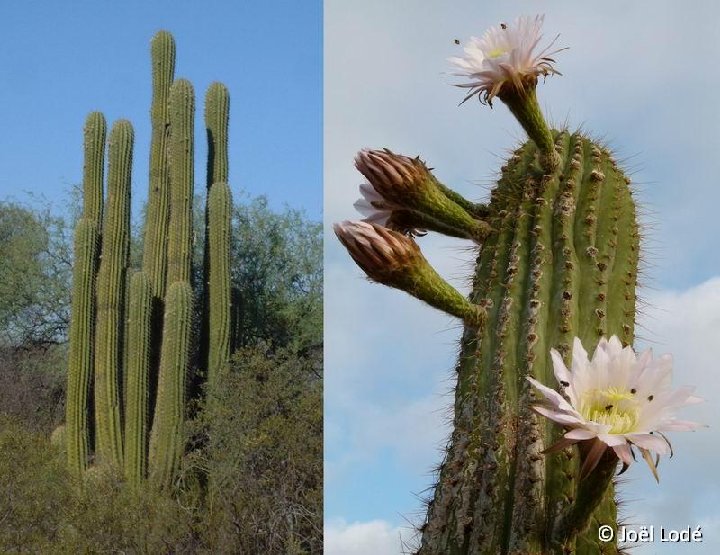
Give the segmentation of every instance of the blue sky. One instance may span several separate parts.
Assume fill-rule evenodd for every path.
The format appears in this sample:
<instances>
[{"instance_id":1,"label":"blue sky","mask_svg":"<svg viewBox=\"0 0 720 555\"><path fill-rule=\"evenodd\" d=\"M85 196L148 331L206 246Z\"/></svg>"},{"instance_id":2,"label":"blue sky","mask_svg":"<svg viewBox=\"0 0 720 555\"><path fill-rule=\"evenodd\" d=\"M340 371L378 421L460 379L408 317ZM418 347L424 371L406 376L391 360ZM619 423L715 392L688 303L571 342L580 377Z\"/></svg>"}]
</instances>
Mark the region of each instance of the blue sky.
<instances>
[{"instance_id":1,"label":"blue sky","mask_svg":"<svg viewBox=\"0 0 720 555\"><path fill-rule=\"evenodd\" d=\"M430 470L440 461L452 402L453 370L460 331L457 322L400 292L368 283L332 234L330 222L360 218L351 207L362 179L352 165L358 149L388 147L397 152L425 159L441 180L474 201L484 199L507 152L525 138L521 129L501 102L492 109L471 101L458 108L463 92L453 87L447 58L460 52L453 40L482 34L487 27L525 14L546 13L545 38L561 34L558 45L570 47L556 56L559 75L540 85L537 94L550 122L582 128L608 142L634 179L644 232L644 272L639 293L647 303L641 314L638 349L651 344L657 353L674 353L674 384L696 384L707 403L685 411L685 417L710 424L710 429L692 434L673 433L674 459L662 462L659 487L640 464L629 470L622 497L633 500L625 511L631 521L659 525L703 525L705 543L687 547L655 545L638 553L715 553L720 547L720 483L713 467L720 450L716 376L720 331L720 256L718 252L720 189L720 111L716 98L720 76L715 70L720 52L716 29L720 8L713 2L640 1L591 3L515 0L500 2L413 0L349 2L325 0L325 357L326 548L328 555L398 554L401 548L400 537L411 539L406 519L416 522L424 515L417 495L431 484ZM467 243L430 234L419 241L426 258L457 288L466 292L475 252Z\"/></svg>"},{"instance_id":2,"label":"blue sky","mask_svg":"<svg viewBox=\"0 0 720 555\"><path fill-rule=\"evenodd\" d=\"M58 205L65 200L63 193L82 180L82 126L89 110L103 110L109 123L118 118L130 119L136 130L136 144L133 173L134 214L146 196L150 134L149 115L151 92L149 42L156 30L165 29L173 33L177 46L176 76L189 78L196 91L196 184L203 184L206 147L202 123L202 99L208 85L215 80L225 83L231 94L230 141L230 182L234 192L244 190L253 195L267 194L274 209L284 205L305 210L313 220L322 218L322 10L320 1L275 0L263 2L128 1L4 2L0 24L0 120L3 128L0 137L0 198L25 199L24 190L42 194Z\"/></svg>"}]
</instances>

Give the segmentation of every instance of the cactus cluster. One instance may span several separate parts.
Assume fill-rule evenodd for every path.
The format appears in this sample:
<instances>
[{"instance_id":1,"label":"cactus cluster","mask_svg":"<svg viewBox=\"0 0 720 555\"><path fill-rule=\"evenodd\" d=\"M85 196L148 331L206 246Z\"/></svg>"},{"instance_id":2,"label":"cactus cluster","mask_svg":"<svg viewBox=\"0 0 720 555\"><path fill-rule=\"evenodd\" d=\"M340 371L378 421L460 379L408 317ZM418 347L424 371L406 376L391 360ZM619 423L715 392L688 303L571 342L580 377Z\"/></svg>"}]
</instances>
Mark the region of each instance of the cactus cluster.
<instances>
[{"instance_id":1,"label":"cactus cluster","mask_svg":"<svg viewBox=\"0 0 720 555\"><path fill-rule=\"evenodd\" d=\"M334 226L337 236L371 280L403 290L466 323L457 367L453 429L420 535L419 555L617 553L617 545L599 541L597 524L617 525L613 480L619 461L612 449L600 442L575 445L562 441L563 429L536 413L537 397L528 377L546 385L554 383L551 348L559 352L568 368L575 337L591 349L604 337L616 335L625 346L633 344L639 253L639 231L630 183L606 148L579 132L549 129L534 94L538 76L550 72L548 58L540 58L536 65L512 67L510 54L493 74L492 59L463 60L458 64L469 72L471 93L487 104L495 96L505 103L527 132L530 139L510 156L486 205L469 201L439 182L420 159L398 155L388 150L361 151L355 163L370 185L360 189L366 199L356 204L368 218L363 222L344 222ZM479 248L469 299L462 296L437 275L422 255L414 237L420 228L474 240ZM538 32L540 19L521 21L517 28ZM490 31L505 40L510 28L506 25ZM499 40L500 57L510 47ZM520 49L538 41L520 41Z\"/></svg>"},{"instance_id":2,"label":"cactus cluster","mask_svg":"<svg viewBox=\"0 0 720 555\"><path fill-rule=\"evenodd\" d=\"M175 42L169 32L159 31L151 41L153 88L151 115L152 130L147 211L144 234L142 268L130 268L130 212L133 127L123 119L114 124L107 140L108 165L107 186L104 196L105 117L99 112L90 113L85 124L83 198L83 210L75 231L75 256L70 333L66 427L67 456L70 470L80 478L91 464L109 465L121 472L135 486L147 479L162 490L172 486L183 452L188 377L192 369L212 383L228 361L230 350L231 311L229 266L231 195L228 185L227 138L229 99L225 86L214 82L207 91L205 116L209 149L207 187L204 282L192 290L194 167L194 91L189 81L175 78ZM204 307L198 332L193 326L196 301Z\"/></svg>"}]
</instances>

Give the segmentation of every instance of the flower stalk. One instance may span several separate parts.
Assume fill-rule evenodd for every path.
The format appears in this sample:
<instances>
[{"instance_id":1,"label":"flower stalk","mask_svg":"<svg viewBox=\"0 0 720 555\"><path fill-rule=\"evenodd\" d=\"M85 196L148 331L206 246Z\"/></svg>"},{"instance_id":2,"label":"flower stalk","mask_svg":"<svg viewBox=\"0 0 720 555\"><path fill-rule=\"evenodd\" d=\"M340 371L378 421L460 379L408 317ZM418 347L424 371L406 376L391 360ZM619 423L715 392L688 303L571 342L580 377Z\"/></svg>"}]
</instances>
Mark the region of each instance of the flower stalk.
<instances>
[{"instance_id":1,"label":"flower stalk","mask_svg":"<svg viewBox=\"0 0 720 555\"><path fill-rule=\"evenodd\" d=\"M617 467L618 458L614 451L598 439L591 441L582 442L580 449L584 468L586 464L595 466L579 483L576 497L572 505L559 515L552 533L551 546L555 549L563 549L567 546L571 545L576 536L587 528L593 513L601 503L611 483Z\"/></svg>"},{"instance_id":2,"label":"flower stalk","mask_svg":"<svg viewBox=\"0 0 720 555\"><path fill-rule=\"evenodd\" d=\"M550 173L559 164L559 156L556 152L552 133L543 115L537 99L535 84L521 88L511 87L504 87L498 96L507 106L526 132L529 138L535 142L541 154L540 158L543 168Z\"/></svg>"}]
</instances>

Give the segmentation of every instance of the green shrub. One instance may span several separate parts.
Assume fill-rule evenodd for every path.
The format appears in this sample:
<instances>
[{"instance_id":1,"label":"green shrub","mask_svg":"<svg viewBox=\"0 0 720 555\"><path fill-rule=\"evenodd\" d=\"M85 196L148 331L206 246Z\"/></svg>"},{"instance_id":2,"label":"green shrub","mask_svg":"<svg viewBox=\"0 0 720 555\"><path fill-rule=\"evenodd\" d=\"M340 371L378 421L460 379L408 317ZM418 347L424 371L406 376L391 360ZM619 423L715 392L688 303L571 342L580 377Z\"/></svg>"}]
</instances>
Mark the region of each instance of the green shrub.
<instances>
[{"instance_id":1,"label":"green shrub","mask_svg":"<svg viewBox=\"0 0 720 555\"><path fill-rule=\"evenodd\" d=\"M204 471L208 479L206 504L205 541L212 552L305 554L322 552L322 393L320 381L309 377L311 362L286 350L273 353L266 344L242 349L234 356L230 371L222 376L215 391L210 392L205 409L196 424L205 430L208 439L204 451L191 454L187 463Z\"/></svg>"}]
</instances>

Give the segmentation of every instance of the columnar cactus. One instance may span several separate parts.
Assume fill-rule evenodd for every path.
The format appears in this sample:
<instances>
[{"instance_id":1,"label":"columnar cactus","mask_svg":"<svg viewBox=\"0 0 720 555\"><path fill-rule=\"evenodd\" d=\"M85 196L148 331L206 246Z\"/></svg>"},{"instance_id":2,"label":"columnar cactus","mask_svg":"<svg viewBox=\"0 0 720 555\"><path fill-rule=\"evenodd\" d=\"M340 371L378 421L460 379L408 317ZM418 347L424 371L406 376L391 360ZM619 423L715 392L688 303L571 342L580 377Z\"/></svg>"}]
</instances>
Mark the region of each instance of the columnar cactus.
<instances>
[{"instance_id":1,"label":"columnar cactus","mask_svg":"<svg viewBox=\"0 0 720 555\"><path fill-rule=\"evenodd\" d=\"M131 124L125 120L120 120L113 126L109 138L108 148L109 156L107 197L102 235L102 255L97 277L97 324L95 342L95 409L97 448L97 456L120 467L122 460L122 442L120 397L121 363L123 339L122 335L124 314L124 292L126 272L129 262L130 208L130 178L132 157L133 133Z\"/></svg>"},{"instance_id":2,"label":"columnar cactus","mask_svg":"<svg viewBox=\"0 0 720 555\"><path fill-rule=\"evenodd\" d=\"M503 100L531 138L511 155L486 205L472 203L438 182L420 159L397 155L388 150L359 152L355 165L366 178L357 207L368 219L335 225L336 234L371 280L405 291L465 321L455 392L454 428L421 532L420 555L616 553L618 546L598 540L598 524L617 525L613 480L619 461L630 465L633 446L639 449L655 474L648 447L663 455L667 444L652 431L693 428L697 425L669 419L647 429L635 428L655 395L641 392L628 375L639 384L650 357L644 355L637 363L629 347L634 339L636 290L640 240L630 180L620 170L607 149L580 133L548 128L535 97L538 76L556 73L548 50L535 54L542 17L493 28L466 48L466 57L452 60L470 82L461 84L482 101ZM466 300L433 272L413 239L423 228L473 240L480 245L471 293ZM586 377L587 356L581 345L598 346L593 369L606 375ZM616 365L627 369L623 383L608 388L608 375ZM564 394L550 390L556 376ZM581 378L599 384L581 390ZM533 385L548 398L541 405ZM689 392L681 391L678 397L693 403ZM568 427L565 432L545 416Z\"/></svg>"},{"instance_id":3,"label":"columnar cactus","mask_svg":"<svg viewBox=\"0 0 720 555\"><path fill-rule=\"evenodd\" d=\"M228 179L228 147L229 96L226 86L216 82L211 84L206 92L204 117L207 132L208 148L208 155L206 176L207 198L205 218L205 254L203 278L205 295L203 297L203 318L201 324L201 346L208 346L200 352L200 361L208 370L207 380L210 384L214 383L218 367L224 364L229 356L231 325L230 299L224 296L230 280L228 255L226 251L215 252L216 260L211 265L207 257L212 255L209 241L212 235L218 235L218 239L223 243L222 235L229 235L231 198L226 184ZM212 266L216 271L212 277L208 271ZM212 192L218 188L223 190L217 194ZM216 216L211 215L211 211L215 211ZM213 329L209 326L213 321Z\"/></svg>"},{"instance_id":4,"label":"columnar cactus","mask_svg":"<svg viewBox=\"0 0 720 555\"><path fill-rule=\"evenodd\" d=\"M208 244L209 250L209 274L207 283L208 303L206 309L208 324L208 357L207 361L208 381L210 385L215 383L219 374L227 363L230 355L231 323L230 259L229 252L224 246L229 243L231 231L231 213L232 201L230 187L225 183L215 183L210 190L208 201L209 240Z\"/></svg>"},{"instance_id":5,"label":"columnar cactus","mask_svg":"<svg viewBox=\"0 0 720 555\"><path fill-rule=\"evenodd\" d=\"M69 365L73 370L68 376L66 430L68 446L69 467L74 474L82 473L87 465L89 434L88 400L91 377L94 367L94 290L95 264L98 240L95 220L81 218L76 225L74 250L75 254L75 263L73 275L72 314L71 313Z\"/></svg>"},{"instance_id":6,"label":"columnar cactus","mask_svg":"<svg viewBox=\"0 0 720 555\"><path fill-rule=\"evenodd\" d=\"M155 415L150 441L150 470L152 479L157 485L164 487L171 483L179 465L184 446L183 425L185 406L185 387L189 358L192 297L192 290L188 281L175 281L168 288L165 305L164 330L159 372L158 393Z\"/></svg>"},{"instance_id":7,"label":"columnar cactus","mask_svg":"<svg viewBox=\"0 0 720 555\"><path fill-rule=\"evenodd\" d=\"M569 357L574 336L592 346L604 335L618 335L626 345L633 341L639 236L629 181L619 170L608 153L578 133L556 132L555 143L560 162L553 171L546 171L539 162L539 148L530 140L512 156L491 196L487 219L493 229L481 247L470 301L486 308L487 321L481 332L468 326L464 336L458 369L454 430L423 533L423 553L443 553L448 545L462 554L479 548L482 553L542 553L547 551L546 538L552 535L554 523L580 493L578 478L581 455L569 447L557 455L545 456L541 453L563 435L531 410L536 400L526 376L532 376L543 383L553 383L553 370L549 355L551 347ZM596 498L594 516L601 524L616 522L612 488L601 488L602 500ZM609 551L611 545L598 544L596 529L581 541ZM618 459L610 457L607 465L613 472ZM578 529L586 528L591 514L587 514ZM604 472L605 487L613 473ZM573 550L574 539L563 544ZM593 478L600 478L600 469L596 469Z\"/></svg>"},{"instance_id":8,"label":"columnar cactus","mask_svg":"<svg viewBox=\"0 0 720 555\"><path fill-rule=\"evenodd\" d=\"M127 383L126 393L124 469L125 475L129 481L136 483L145 475L147 468L149 401L149 379L150 369L152 298L151 284L143 271L139 271L132 275L129 291L129 307L127 321L127 335L125 339L127 346L127 365L125 372Z\"/></svg>"},{"instance_id":9,"label":"columnar cactus","mask_svg":"<svg viewBox=\"0 0 720 555\"><path fill-rule=\"evenodd\" d=\"M153 90L152 94L151 117L152 134L151 141L149 187L147 206L147 216L143 262L143 269L146 273L151 284L153 296L157 299L164 299L167 262L166 254L169 213L169 169L167 155L170 126L168 100L171 85L174 79L175 61L175 43L169 32L159 31L151 41L152 75Z\"/></svg>"},{"instance_id":10,"label":"columnar cactus","mask_svg":"<svg viewBox=\"0 0 720 555\"><path fill-rule=\"evenodd\" d=\"M107 196L103 212L103 150L105 123L101 113L90 114L86 125L84 193L84 210L76 231L75 266L68 377L67 426L69 467L80 479L90 462L113 466L136 486L149 476L158 488L167 489L173 484L184 448L183 425L186 409L186 382L194 353L211 352L214 375L229 359L230 299L229 265L231 197L227 183L227 92L221 84L215 84L209 113L215 113L218 98L224 102L220 116L207 125L211 166L222 166L222 181L215 184L208 194L208 238L203 271L213 285L198 293L211 299L212 311L207 318L209 332L204 339L212 345L194 345L192 328L194 294L191 286L193 238L193 136L194 100L192 85L184 79L174 81L175 46L171 34L161 31L152 40L153 89L150 182L142 268L129 279L130 183L133 132L129 122L119 121L113 127L108 144L109 164ZM92 367L94 371L95 404L93 408L89 394ZM203 361L198 373L208 375L208 361ZM96 442L94 450L90 444L93 429ZM94 421L88 416L94 408Z\"/></svg>"}]
</instances>

